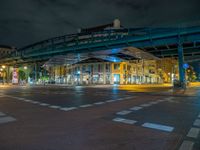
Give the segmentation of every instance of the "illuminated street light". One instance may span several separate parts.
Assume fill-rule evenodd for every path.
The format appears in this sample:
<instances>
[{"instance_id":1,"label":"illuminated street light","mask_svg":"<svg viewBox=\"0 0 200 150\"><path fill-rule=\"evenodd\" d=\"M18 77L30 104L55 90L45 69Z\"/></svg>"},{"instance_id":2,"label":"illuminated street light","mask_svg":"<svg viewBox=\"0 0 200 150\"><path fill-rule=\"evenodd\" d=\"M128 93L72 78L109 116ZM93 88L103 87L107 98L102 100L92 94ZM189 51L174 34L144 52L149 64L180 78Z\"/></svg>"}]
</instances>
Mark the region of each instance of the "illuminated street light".
<instances>
[{"instance_id":1,"label":"illuminated street light","mask_svg":"<svg viewBox=\"0 0 200 150\"><path fill-rule=\"evenodd\" d=\"M4 70L6 66L4 65L2 65L2 67Z\"/></svg>"},{"instance_id":2,"label":"illuminated street light","mask_svg":"<svg viewBox=\"0 0 200 150\"><path fill-rule=\"evenodd\" d=\"M27 70L27 66L24 66L24 69Z\"/></svg>"},{"instance_id":3,"label":"illuminated street light","mask_svg":"<svg viewBox=\"0 0 200 150\"><path fill-rule=\"evenodd\" d=\"M0 70L1 71L3 71L2 67Z\"/></svg>"}]
</instances>

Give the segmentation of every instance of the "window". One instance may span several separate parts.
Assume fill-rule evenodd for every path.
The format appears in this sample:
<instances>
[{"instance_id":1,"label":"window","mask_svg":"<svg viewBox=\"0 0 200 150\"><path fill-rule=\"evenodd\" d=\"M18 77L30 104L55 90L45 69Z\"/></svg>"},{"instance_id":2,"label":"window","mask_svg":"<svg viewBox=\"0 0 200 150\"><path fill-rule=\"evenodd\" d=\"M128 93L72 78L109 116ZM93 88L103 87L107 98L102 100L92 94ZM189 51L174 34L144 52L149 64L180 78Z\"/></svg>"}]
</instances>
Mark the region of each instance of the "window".
<instances>
[{"instance_id":1,"label":"window","mask_svg":"<svg viewBox=\"0 0 200 150\"><path fill-rule=\"evenodd\" d=\"M106 72L110 72L110 64L106 64Z\"/></svg>"},{"instance_id":2,"label":"window","mask_svg":"<svg viewBox=\"0 0 200 150\"><path fill-rule=\"evenodd\" d=\"M120 70L120 64L114 64L114 70Z\"/></svg>"}]
</instances>

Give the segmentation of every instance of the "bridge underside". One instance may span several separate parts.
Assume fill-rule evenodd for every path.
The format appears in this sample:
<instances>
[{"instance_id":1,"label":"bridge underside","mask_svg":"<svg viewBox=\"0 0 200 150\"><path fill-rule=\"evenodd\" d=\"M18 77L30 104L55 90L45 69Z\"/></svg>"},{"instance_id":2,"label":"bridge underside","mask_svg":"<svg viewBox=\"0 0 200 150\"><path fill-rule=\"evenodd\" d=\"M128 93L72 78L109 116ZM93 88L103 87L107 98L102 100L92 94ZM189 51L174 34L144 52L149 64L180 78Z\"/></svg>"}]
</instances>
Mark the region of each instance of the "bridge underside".
<instances>
[{"instance_id":1,"label":"bridge underside","mask_svg":"<svg viewBox=\"0 0 200 150\"><path fill-rule=\"evenodd\" d=\"M77 53L72 53L65 55L59 55L51 58L44 64L51 65L69 65L78 63L82 61L86 62L86 60L90 60L92 58L96 58L97 61L99 59L112 62L123 62L132 60L143 59L152 59L159 60L159 58L149 53L139 49L132 47L125 47L127 48L112 49L95 52L81 53L75 54Z\"/></svg>"}]
</instances>

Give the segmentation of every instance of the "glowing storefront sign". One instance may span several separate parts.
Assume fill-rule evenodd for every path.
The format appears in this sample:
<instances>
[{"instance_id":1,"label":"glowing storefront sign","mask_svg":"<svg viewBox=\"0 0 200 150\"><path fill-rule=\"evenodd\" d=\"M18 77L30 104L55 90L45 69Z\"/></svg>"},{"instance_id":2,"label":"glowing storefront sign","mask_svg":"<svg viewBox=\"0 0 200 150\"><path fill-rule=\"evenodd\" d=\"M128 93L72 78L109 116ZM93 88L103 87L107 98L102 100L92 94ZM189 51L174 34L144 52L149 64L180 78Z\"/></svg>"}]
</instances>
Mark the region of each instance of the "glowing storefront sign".
<instances>
[{"instance_id":1,"label":"glowing storefront sign","mask_svg":"<svg viewBox=\"0 0 200 150\"><path fill-rule=\"evenodd\" d=\"M13 68L13 72L12 81L13 84L18 84L18 68Z\"/></svg>"}]
</instances>

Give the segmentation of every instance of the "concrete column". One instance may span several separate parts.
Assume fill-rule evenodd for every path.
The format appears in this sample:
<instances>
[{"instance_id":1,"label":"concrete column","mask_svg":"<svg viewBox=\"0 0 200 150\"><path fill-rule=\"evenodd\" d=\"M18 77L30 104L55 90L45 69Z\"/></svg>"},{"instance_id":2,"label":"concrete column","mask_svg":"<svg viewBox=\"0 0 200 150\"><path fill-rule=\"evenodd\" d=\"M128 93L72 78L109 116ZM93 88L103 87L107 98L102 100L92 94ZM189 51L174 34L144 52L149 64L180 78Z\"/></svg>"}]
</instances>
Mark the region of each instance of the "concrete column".
<instances>
[{"instance_id":1,"label":"concrete column","mask_svg":"<svg viewBox=\"0 0 200 150\"><path fill-rule=\"evenodd\" d=\"M35 79L35 83L37 80L37 63L35 63L34 66Z\"/></svg>"},{"instance_id":2,"label":"concrete column","mask_svg":"<svg viewBox=\"0 0 200 150\"><path fill-rule=\"evenodd\" d=\"M79 72L80 70L80 76L79 74L80 79L80 83L82 86L83 82L83 78L82 65L80 65L79 70L80 68Z\"/></svg>"},{"instance_id":3,"label":"concrete column","mask_svg":"<svg viewBox=\"0 0 200 150\"><path fill-rule=\"evenodd\" d=\"M106 63L103 63L103 84L106 84Z\"/></svg>"},{"instance_id":4,"label":"concrete column","mask_svg":"<svg viewBox=\"0 0 200 150\"><path fill-rule=\"evenodd\" d=\"M184 62L183 47L181 43L178 43L178 57L179 71L179 80L181 84L185 84L185 71L183 67Z\"/></svg>"},{"instance_id":5,"label":"concrete column","mask_svg":"<svg viewBox=\"0 0 200 150\"><path fill-rule=\"evenodd\" d=\"M113 63L110 63L110 84L114 84L114 80L113 67Z\"/></svg>"}]
</instances>

